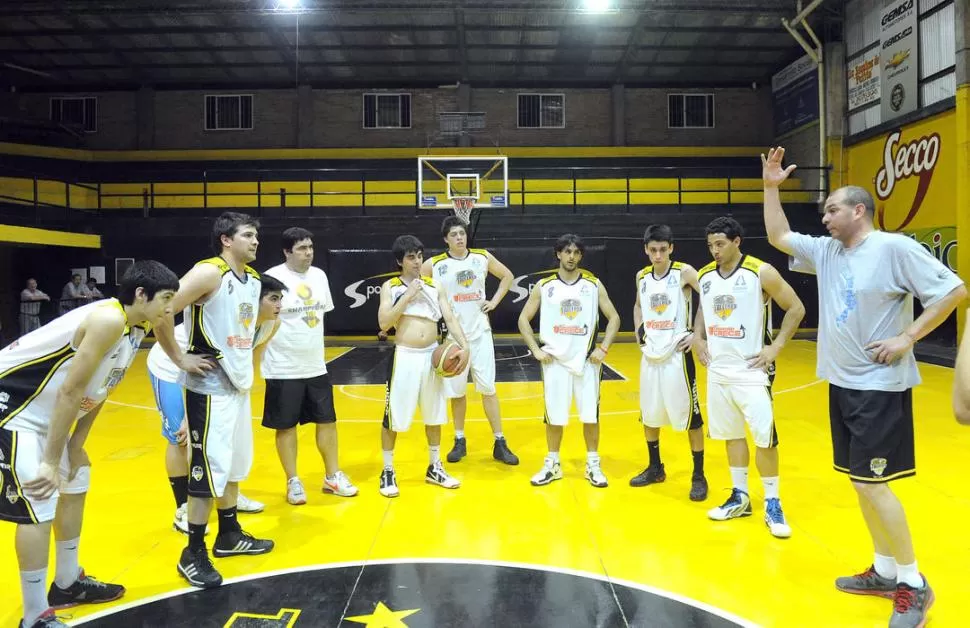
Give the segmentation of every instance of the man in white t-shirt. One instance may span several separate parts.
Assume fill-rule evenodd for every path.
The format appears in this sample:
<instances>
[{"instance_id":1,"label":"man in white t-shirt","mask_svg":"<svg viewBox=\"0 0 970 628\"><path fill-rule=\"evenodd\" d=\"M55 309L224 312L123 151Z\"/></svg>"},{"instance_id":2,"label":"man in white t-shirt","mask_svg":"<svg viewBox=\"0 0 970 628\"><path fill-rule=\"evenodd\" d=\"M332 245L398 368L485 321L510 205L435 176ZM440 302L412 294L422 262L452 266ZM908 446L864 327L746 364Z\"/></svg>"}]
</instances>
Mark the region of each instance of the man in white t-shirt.
<instances>
[{"instance_id":1,"label":"man in white t-shirt","mask_svg":"<svg viewBox=\"0 0 970 628\"><path fill-rule=\"evenodd\" d=\"M324 314L335 309L325 271L311 265L314 255L313 234L305 229L293 226L282 233L282 245L285 262L264 272L281 281L287 288L280 317L280 327L272 340L267 343L261 363L261 374L267 382L262 426L276 430L276 448L287 479L287 501L293 505L306 504L306 492L297 472L297 425L307 423L316 423L316 442L327 472L321 489L325 492L347 497L356 495L358 490L338 465L338 444L332 386L328 375L324 350Z\"/></svg>"},{"instance_id":2,"label":"man in white t-shirt","mask_svg":"<svg viewBox=\"0 0 970 628\"><path fill-rule=\"evenodd\" d=\"M912 346L940 325L968 294L962 280L914 240L902 234L874 230L875 203L870 193L859 186L846 186L831 193L823 207L822 222L832 237L815 237L791 231L782 207L779 188L796 166L782 167L784 149L780 147L763 156L764 216L769 243L791 256L790 268L818 276L819 306L817 376L829 382L829 413L835 470L847 474L855 490L876 552L872 565L859 574L837 578L834 586L843 592L893 598L895 608L889 624L894 628L923 626L935 594L919 571L904 508L889 486L890 481L915 475L914 432L912 389L921 382ZM913 318L913 295L919 298L925 310L917 319Z\"/></svg>"}]
</instances>

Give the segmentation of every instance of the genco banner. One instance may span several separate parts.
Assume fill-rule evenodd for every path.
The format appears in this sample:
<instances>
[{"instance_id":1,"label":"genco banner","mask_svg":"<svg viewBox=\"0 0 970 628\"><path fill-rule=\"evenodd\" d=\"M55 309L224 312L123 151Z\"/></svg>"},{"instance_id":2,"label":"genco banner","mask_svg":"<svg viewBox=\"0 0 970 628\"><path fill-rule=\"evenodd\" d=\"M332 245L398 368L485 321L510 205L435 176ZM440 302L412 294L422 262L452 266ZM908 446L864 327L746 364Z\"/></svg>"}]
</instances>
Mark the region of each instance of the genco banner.
<instances>
[{"instance_id":1,"label":"genco banner","mask_svg":"<svg viewBox=\"0 0 970 628\"><path fill-rule=\"evenodd\" d=\"M881 64L881 121L885 122L917 109L918 99L918 20L916 0L896 0L885 4L880 20L881 44L880 60Z\"/></svg>"}]
</instances>

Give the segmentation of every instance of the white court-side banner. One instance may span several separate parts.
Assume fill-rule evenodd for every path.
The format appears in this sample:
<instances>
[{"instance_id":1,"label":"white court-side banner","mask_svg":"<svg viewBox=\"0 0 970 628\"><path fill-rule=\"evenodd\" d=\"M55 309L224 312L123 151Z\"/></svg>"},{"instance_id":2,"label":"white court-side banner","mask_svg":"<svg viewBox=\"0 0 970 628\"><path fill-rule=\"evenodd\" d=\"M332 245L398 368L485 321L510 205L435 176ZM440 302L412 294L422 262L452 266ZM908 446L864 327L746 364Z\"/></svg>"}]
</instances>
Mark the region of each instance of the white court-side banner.
<instances>
[{"instance_id":1,"label":"white court-side banner","mask_svg":"<svg viewBox=\"0 0 970 628\"><path fill-rule=\"evenodd\" d=\"M846 68L847 80L848 109L851 111L870 104L879 100L881 92L880 87L880 50L878 47L856 58L848 63Z\"/></svg>"},{"instance_id":2,"label":"white court-side banner","mask_svg":"<svg viewBox=\"0 0 970 628\"><path fill-rule=\"evenodd\" d=\"M918 35L918 18L916 0L892 0L885 3L880 19L881 31L881 120L884 122L918 109L918 70L919 66Z\"/></svg>"}]
</instances>

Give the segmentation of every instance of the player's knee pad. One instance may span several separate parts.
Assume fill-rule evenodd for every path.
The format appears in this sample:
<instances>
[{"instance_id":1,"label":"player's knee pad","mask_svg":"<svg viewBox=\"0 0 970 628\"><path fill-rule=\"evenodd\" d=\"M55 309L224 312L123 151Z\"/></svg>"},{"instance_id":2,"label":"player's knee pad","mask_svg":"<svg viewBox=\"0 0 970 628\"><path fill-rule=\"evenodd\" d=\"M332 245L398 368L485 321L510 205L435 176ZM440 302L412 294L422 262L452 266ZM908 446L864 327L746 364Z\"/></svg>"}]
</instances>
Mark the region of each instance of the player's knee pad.
<instances>
[{"instance_id":1,"label":"player's knee pad","mask_svg":"<svg viewBox=\"0 0 970 628\"><path fill-rule=\"evenodd\" d=\"M88 492L90 484L91 466L82 466L77 471L73 479L68 480L64 485L60 492L64 494L84 494Z\"/></svg>"}]
</instances>

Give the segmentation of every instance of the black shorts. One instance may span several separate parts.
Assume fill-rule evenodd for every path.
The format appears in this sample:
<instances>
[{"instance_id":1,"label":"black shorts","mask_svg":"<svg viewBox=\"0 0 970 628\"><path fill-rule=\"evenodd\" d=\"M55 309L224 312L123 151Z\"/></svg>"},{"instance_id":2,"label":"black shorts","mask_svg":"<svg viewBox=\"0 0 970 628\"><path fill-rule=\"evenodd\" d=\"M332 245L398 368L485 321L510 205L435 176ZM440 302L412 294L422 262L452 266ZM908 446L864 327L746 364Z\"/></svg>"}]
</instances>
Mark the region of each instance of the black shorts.
<instances>
[{"instance_id":1,"label":"black shorts","mask_svg":"<svg viewBox=\"0 0 970 628\"><path fill-rule=\"evenodd\" d=\"M299 424L316 423L334 423L336 419L333 398L333 392L328 373L316 377L304 379L266 379L266 385L262 426L273 429L291 429Z\"/></svg>"},{"instance_id":2,"label":"black shorts","mask_svg":"<svg viewBox=\"0 0 970 628\"><path fill-rule=\"evenodd\" d=\"M849 474L852 480L873 483L881 483L915 475L914 431L911 389L900 392L846 389L829 384L829 409L835 470Z\"/></svg>"}]
</instances>

